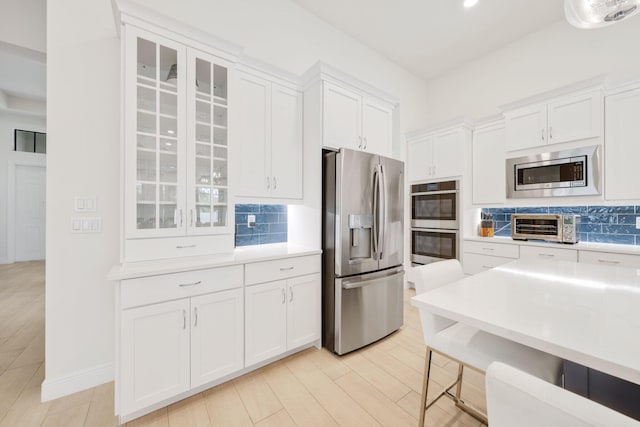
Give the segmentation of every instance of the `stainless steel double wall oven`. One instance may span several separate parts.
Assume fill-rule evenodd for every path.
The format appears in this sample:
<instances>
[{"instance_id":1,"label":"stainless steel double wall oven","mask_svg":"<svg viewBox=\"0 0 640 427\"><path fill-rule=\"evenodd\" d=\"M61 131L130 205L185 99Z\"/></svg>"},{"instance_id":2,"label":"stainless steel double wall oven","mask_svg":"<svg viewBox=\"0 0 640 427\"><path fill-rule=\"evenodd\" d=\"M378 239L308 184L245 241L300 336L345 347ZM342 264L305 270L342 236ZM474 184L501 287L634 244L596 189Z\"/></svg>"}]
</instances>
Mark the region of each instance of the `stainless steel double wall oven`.
<instances>
[{"instance_id":1,"label":"stainless steel double wall oven","mask_svg":"<svg viewBox=\"0 0 640 427\"><path fill-rule=\"evenodd\" d=\"M449 259L457 259L459 255L459 230L460 226L459 213L459 180L423 183L411 185L411 257L412 265L419 265Z\"/></svg>"}]
</instances>

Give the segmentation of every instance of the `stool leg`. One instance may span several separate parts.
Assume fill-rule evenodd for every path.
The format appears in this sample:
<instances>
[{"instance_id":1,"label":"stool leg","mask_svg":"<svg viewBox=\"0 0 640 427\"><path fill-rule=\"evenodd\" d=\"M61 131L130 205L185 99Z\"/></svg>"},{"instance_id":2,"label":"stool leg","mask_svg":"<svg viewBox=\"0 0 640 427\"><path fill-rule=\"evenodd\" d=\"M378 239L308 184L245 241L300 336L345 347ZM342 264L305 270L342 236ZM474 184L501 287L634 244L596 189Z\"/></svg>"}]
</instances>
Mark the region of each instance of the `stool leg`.
<instances>
[{"instance_id":1,"label":"stool leg","mask_svg":"<svg viewBox=\"0 0 640 427\"><path fill-rule=\"evenodd\" d=\"M464 366L462 363L459 363L458 375L457 378L456 397L458 401L459 401L461 397L462 381Z\"/></svg>"},{"instance_id":2,"label":"stool leg","mask_svg":"<svg viewBox=\"0 0 640 427\"><path fill-rule=\"evenodd\" d=\"M431 348L427 346L426 349L425 362L423 384L422 391L420 412L419 423L419 427L423 427L424 425L426 409L427 397L431 364L432 352Z\"/></svg>"}]
</instances>

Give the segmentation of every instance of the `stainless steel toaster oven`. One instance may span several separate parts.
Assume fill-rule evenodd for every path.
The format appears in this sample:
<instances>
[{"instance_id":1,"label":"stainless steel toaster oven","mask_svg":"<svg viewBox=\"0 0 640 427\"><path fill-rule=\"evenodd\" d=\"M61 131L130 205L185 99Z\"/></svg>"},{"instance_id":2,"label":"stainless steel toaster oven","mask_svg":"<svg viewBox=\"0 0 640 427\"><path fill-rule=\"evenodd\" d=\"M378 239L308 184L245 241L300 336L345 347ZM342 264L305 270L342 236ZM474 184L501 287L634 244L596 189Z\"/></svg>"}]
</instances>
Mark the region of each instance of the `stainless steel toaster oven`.
<instances>
[{"instance_id":1,"label":"stainless steel toaster oven","mask_svg":"<svg viewBox=\"0 0 640 427\"><path fill-rule=\"evenodd\" d=\"M526 240L533 239L573 244L579 241L581 219L580 221L580 215L572 214L513 214L511 218L511 238L517 240Z\"/></svg>"}]
</instances>

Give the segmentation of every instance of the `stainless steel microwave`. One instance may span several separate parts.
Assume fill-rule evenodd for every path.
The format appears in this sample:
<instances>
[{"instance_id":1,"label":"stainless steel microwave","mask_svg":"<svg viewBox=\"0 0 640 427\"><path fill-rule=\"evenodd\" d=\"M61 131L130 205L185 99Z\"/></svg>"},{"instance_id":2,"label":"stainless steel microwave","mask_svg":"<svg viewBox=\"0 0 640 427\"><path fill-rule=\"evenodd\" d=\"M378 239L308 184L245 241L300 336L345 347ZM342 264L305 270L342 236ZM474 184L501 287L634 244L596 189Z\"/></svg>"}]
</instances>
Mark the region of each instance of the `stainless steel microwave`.
<instances>
[{"instance_id":1,"label":"stainless steel microwave","mask_svg":"<svg viewBox=\"0 0 640 427\"><path fill-rule=\"evenodd\" d=\"M597 195L601 194L601 164L600 145L596 145L567 150L506 159L507 198L520 198Z\"/></svg>"}]
</instances>

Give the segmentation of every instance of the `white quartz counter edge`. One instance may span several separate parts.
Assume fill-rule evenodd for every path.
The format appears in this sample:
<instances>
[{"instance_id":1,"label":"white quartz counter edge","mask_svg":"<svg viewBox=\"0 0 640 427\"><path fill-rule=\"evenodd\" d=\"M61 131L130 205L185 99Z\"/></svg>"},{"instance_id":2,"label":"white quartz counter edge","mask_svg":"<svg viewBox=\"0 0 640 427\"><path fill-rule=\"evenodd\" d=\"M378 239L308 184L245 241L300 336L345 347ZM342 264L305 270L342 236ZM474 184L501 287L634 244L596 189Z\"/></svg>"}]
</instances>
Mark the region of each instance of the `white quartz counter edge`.
<instances>
[{"instance_id":1,"label":"white quartz counter edge","mask_svg":"<svg viewBox=\"0 0 640 427\"><path fill-rule=\"evenodd\" d=\"M272 244L240 247L229 253L203 256L168 259L154 261L117 264L108 272L107 279L114 281L163 274L227 266L294 257L318 254L323 252L319 249L308 248L279 243L281 244Z\"/></svg>"},{"instance_id":2,"label":"white quartz counter edge","mask_svg":"<svg viewBox=\"0 0 640 427\"><path fill-rule=\"evenodd\" d=\"M473 241L491 243L511 244L527 246L544 247L577 250L589 250L614 253L640 255L640 246L602 243L584 242L579 242L575 244L567 244L550 242L536 241L526 241L514 240L509 237L484 237L475 236L471 237L464 237L464 241Z\"/></svg>"}]
</instances>

